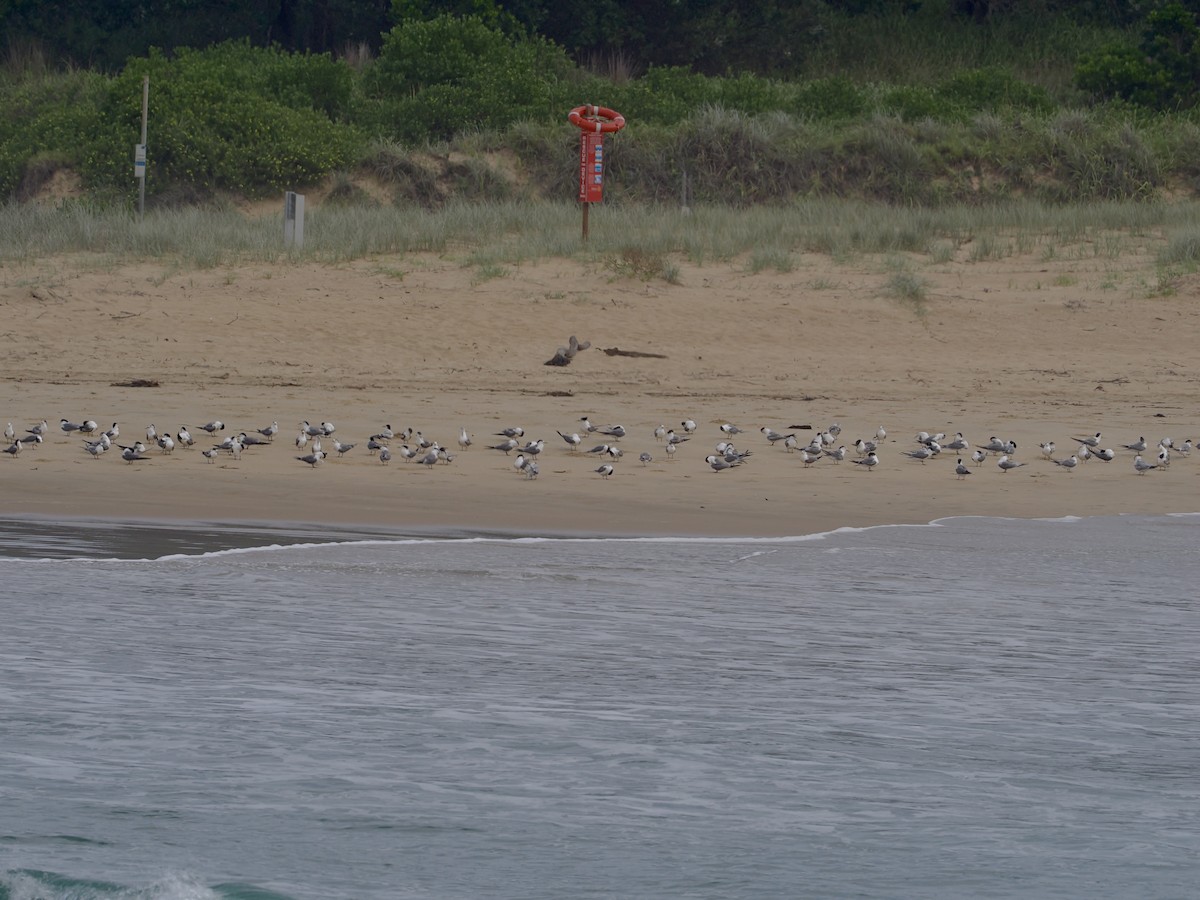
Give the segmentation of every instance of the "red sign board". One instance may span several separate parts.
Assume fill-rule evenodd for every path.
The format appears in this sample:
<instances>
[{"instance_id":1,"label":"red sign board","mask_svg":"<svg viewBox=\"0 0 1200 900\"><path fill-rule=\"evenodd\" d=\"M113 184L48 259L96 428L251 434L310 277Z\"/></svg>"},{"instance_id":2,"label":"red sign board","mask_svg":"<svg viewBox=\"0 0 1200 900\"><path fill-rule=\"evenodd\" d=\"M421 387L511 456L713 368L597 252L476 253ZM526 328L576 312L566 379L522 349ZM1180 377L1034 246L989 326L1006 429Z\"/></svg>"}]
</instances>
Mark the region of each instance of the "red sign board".
<instances>
[{"instance_id":1,"label":"red sign board","mask_svg":"<svg viewBox=\"0 0 1200 900\"><path fill-rule=\"evenodd\" d=\"M603 198L603 174L604 166L602 133L586 132L581 134L580 147L580 172L579 201L583 203L594 203L601 202Z\"/></svg>"}]
</instances>

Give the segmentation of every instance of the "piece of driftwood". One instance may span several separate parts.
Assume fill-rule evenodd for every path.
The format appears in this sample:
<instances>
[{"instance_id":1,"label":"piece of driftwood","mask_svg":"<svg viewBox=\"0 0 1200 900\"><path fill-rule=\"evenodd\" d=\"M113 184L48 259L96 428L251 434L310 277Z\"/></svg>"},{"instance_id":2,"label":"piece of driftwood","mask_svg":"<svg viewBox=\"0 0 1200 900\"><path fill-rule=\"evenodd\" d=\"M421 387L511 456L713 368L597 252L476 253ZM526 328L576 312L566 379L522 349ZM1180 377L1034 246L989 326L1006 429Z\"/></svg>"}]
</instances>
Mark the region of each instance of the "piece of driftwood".
<instances>
[{"instance_id":1,"label":"piece of driftwood","mask_svg":"<svg viewBox=\"0 0 1200 900\"><path fill-rule=\"evenodd\" d=\"M551 359L546 361L543 365L554 366L568 366L578 352L587 349L591 346L590 341L581 342L573 334L569 339L569 343L567 347L558 347L555 354Z\"/></svg>"},{"instance_id":2,"label":"piece of driftwood","mask_svg":"<svg viewBox=\"0 0 1200 900\"><path fill-rule=\"evenodd\" d=\"M637 351L623 350L615 348L602 348L604 353L609 356L615 356L639 358L653 358L664 359L669 357L664 354Z\"/></svg>"},{"instance_id":3,"label":"piece of driftwood","mask_svg":"<svg viewBox=\"0 0 1200 900\"><path fill-rule=\"evenodd\" d=\"M117 387L140 388L155 388L160 387L160 381L149 379L136 379L131 381L112 383L112 386Z\"/></svg>"}]
</instances>

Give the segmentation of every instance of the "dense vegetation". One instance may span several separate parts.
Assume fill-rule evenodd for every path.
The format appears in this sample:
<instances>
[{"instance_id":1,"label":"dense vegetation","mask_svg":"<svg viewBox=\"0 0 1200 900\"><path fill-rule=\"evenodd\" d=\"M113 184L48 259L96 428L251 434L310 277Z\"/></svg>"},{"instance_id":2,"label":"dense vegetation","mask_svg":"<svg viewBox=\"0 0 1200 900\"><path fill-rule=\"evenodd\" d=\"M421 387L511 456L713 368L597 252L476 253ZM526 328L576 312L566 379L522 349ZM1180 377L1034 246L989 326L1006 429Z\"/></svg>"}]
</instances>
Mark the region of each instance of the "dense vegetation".
<instances>
[{"instance_id":1,"label":"dense vegetation","mask_svg":"<svg viewBox=\"0 0 1200 900\"><path fill-rule=\"evenodd\" d=\"M576 131L564 123L567 109L592 101L621 110L631 126L610 143L610 197L617 202L765 204L810 197L854 197L917 206L1030 197L1042 201L1142 199L1200 189L1200 122L1194 109L1200 77L1200 2L879 0L572 2L465 0L315 0L195 4L150 0L95 3L0 1L0 19L10 37L7 63L0 74L0 197L32 198L56 171L77 172L93 204L129 206L135 193L131 152L140 132L142 80L150 76L148 197L160 206L301 188L334 176L334 198L362 199L354 175L371 175L399 202L435 207L459 195L497 199L572 198Z\"/></svg>"}]
</instances>

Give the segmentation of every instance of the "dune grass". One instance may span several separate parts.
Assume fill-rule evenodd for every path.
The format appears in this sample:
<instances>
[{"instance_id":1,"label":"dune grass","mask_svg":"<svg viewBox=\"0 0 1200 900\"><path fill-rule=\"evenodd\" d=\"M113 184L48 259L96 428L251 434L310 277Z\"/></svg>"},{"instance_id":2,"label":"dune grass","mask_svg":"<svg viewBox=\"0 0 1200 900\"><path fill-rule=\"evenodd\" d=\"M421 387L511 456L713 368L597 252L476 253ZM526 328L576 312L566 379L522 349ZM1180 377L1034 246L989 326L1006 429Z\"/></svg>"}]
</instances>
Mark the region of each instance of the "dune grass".
<instances>
[{"instance_id":1,"label":"dune grass","mask_svg":"<svg viewBox=\"0 0 1200 900\"><path fill-rule=\"evenodd\" d=\"M509 201L482 204L452 203L433 209L334 204L312 208L307 216L304 248L284 248L281 215L250 218L236 210L190 208L149 212L141 223L127 212L69 203L59 208L12 204L0 208L0 264L17 265L73 254L93 260L94 265L153 260L194 268L286 259L334 264L388 255L433 252L491 272L527 261L551 258L627 259L633 247L643 260L652 260L656 278L669 275L671 257L699 264L740 260L748 271L791 271L799 253L818 253L845 260L859 254L918 254L931 265L951 261L955 248L963 248L967 261L978 262L1040 252L1043 258L1065 257L1086 247L1089 254L1117 261L1127 251L1132 237L1149 236L1162 243L1161 266L1200 264L1200 203L1130 202L1048 205L1026 200L986 206L950 206L934 209L906 208L856 201L810 200L783 207L734 208L701 205L686 212L673 207L615 203L596 206L591 213L589 241L581 241L581 214L576 204Z\"/></svg>"}]
</instances>

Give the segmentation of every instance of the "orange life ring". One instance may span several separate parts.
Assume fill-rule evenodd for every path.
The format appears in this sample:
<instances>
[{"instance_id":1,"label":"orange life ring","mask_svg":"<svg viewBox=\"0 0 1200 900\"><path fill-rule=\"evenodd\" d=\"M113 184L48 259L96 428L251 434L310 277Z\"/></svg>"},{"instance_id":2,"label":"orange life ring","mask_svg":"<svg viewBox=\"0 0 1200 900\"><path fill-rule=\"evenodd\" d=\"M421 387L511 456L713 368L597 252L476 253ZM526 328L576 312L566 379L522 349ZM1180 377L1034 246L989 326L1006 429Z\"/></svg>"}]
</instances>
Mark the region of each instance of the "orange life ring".
<instances>
[{"instance_id":1,"label":"orange life ring","mask_svg":"<svg viewBox=\"0 0 1200 900\"><path fill-rule=\"evenodd\" d=\"M590 105L584 105L572 109L568 115L568 121L585 132L604 133L614 133L622 129L625 125L625 118L620 114L612 109Z\"/></svg>"}]
</instances>

